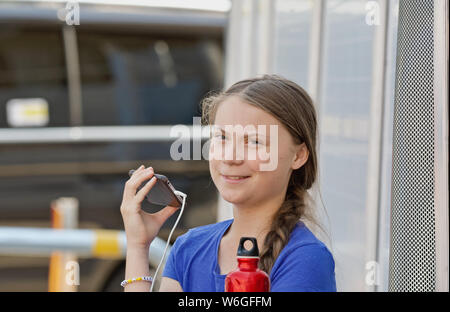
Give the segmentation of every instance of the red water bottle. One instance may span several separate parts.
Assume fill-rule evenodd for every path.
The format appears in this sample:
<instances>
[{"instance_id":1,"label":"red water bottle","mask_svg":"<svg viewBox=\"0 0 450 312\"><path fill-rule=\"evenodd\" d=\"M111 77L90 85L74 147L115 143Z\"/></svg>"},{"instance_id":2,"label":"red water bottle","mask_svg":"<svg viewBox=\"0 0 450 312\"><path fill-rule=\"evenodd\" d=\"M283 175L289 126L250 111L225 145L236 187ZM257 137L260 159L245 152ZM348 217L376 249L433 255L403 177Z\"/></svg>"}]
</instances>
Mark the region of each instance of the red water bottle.
<instances>
[{"instance_id":1,"label":"red water bottle","mask_svg":"<svg viewBox=\"0 0 450 312\"><path fill-rule=\"evenodd\" d=\"M270 283L269 276L263 271L258 268L259 256L259 252L256 238L250 237L241 237L237 253L238 269L229 273L225 279L225 292L268 292L270 289ZM253 246L250 250L245 250L244 243L248 240L252 242Z\"/></svg>"}]
</instances>

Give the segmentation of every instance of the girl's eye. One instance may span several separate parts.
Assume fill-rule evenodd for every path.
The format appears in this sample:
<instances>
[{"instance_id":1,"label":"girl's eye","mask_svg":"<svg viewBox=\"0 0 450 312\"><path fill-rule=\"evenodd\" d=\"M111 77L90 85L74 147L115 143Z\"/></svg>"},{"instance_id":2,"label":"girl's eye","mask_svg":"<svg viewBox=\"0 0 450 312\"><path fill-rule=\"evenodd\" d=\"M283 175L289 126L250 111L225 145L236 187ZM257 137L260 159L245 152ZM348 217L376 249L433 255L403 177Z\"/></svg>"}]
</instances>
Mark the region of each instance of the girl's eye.
<instances>
[{"instance_id":1,"label":"girl's eye","mask_svg":"<svg viewBox=\"0 0 450 312\"><path fill-rule=\"evenodd\" d=\"M219 140L226 140L226 136L223 134L217 134L213 137Z\"/></svg>"},{"instance_id":2,"label":"girl's eye","mask_svg":"<svg viewBox=\"0 0 450 312\"><path fill-rule=\"evenodd\" d=\"M247 140L247 144L249 144L251 146L261 146L265 145L264 140L260 140L256 138L252 138Z\"/></svg>"}]
</instances>

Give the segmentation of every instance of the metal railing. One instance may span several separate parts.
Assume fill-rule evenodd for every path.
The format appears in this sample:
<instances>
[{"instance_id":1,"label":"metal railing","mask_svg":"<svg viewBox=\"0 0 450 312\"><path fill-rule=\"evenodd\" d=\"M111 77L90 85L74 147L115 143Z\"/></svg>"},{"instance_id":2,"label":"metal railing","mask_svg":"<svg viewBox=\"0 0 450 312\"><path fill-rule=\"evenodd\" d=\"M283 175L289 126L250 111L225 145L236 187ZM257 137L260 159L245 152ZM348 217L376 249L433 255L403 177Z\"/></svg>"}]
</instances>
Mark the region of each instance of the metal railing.
<instances>
[{"instance_id":1,"label":"metal railing","mask_svg":"<svg viewBox=\"0 0 450 312\"><path fill-rule=\"evenodd\" d=\"M34 228L22 227L8 227L0 227L0 255L39 256L50 256L54 251L74 252L78 257L85 258L111 258L124 259L126 254L126 237L124 231L114 230L69 229ZM149 261L152 266L157 266L162 257L166 242L162 239L156 237L151 244L149 251Z\"/></svg>"},{"instance_id":2,"label":"metal railing","mask_svg":"<svg viewBox=\"0 0 450 312\"><path fill-rule=\"evenodd\" d=\"M20 128L10 128L0 129L0 144L25 144L48 143L64 143L109 142L136 141L155 142L168 142L178 140L205 140L209 139L210 126L202 126L200 131L194 131L195 126L181 125L177 126L183 127L190 136L185 138L178 135L174 126L91 126L69 127ZM175 133L171 135L173 130Z\"/></svg>"},{"instance_id":3,"label":"metal railing","mask_svg":"<svg viewBox=\"0 0 450 312\"><path fill-rule=\"evenodd\" d=\"M0 227L0 255L17 256L41 256L50 258L49 267L49 291L77 291L77 283L68 283L66 277L63 273L69 264L77 263L78 258L124 259L126 255L126 235L124 231L99 229L77 229L78 223L78 210L79 202L77 198L71 197L61 197L51 202L52 228L40 228L5 226ZM156 236L149 248L149 264L156 268L163 257L167 242Z\"/></svg>"}]
</instances>

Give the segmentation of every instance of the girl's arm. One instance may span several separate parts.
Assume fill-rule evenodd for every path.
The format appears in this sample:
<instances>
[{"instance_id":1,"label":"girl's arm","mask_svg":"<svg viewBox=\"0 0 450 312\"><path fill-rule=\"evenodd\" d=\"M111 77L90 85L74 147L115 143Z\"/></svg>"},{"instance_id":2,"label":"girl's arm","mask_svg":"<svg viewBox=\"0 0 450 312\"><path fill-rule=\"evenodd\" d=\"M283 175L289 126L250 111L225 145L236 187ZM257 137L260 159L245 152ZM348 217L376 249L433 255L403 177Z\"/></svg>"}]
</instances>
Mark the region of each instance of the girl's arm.
<instances>
[{"instance_id":1,"label":"girl's arm","mask_svg":"<svg viewBox=\"0 0 450 312\"><path fill-rule=\"evenodd\" d=\"M153 176L154 174L153 168L144 169L144 165L137 169L125 185L122 203L120 209L122 215L127 241L126 268L125 279L131 279L149 275L149 249L151 243L158 233L163 223L179 208L167 206L155 213L147 213L141 209L141 204L145 197L157 181ZM146 281L136 281L125 286L125 291L150 291L150 283ZM138 188L141 184L145 185L138 191Z\"/></svg>"},{"instance_id":2,"label":"girl's arm","mask_svg":"<svg viewBox=\"0 0 450 312\"><path fill-rule=\"evenodd\" d=\"M136 277L143 276L147 276L150 274L149 270L149 266L148 249L137 247L127 248L125 279L130 279ZM178 281L167 277L162 277L161 283L159 291L162 292L183 292L182 288ZM149 292L151 284L147 282L135 282L130 284L125 287L125 291L134 292Z\"/></svg>"},{"instance_id":3,"label":"girl's arm","mask_svg":"<svg viewBox=\"0 0 450 312\"><path fill-rule=\"evenodd\" d=\"M162 292L182 292L183 290L179 282L171 278L166 277L162 277L161 283L159 291Z\"/></svg>"},{"instance_id":4,"label":"girl's arm","mask_svg":"<svg viewBox=\"0 0 450 312\"><path fill-rule=\"evenodd\" d=\"M125 279L130 279L143 276L150 276L149 265L149 249L144 247L134 246L127 246L126 260ZM125 292L146 292L150 291L151 284L145 281L140 282L136 282L129 284L125 288Z\"/></svg>"},{"instance_id":5,"label":"girl's arm","mask_svg":"<svg viewBox=\"0 0 450 312\"><path fill-rule=\"evenodd\" d=\"M149 254L148 249L137 246L133 246L127 249L126 262L125 279L130 279L135 277L144 276L149 276ZM182 288L178 281L171 278L166 277L162 277L162 278L159 290L161 292L183 292ZM147 282L135 282L130 284L125 287L125 291L134 292L149 292L151 285Z\"/></svg>"}]
</instances>

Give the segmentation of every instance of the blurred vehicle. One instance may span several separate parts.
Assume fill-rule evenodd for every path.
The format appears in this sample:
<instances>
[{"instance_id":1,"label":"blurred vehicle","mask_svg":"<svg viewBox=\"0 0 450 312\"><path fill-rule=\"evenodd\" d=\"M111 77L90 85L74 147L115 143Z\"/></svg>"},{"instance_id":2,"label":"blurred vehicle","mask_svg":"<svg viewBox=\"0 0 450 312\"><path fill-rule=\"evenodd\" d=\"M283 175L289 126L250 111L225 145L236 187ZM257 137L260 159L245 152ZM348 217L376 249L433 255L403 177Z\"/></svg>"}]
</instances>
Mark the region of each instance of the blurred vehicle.
<instances>
[{"instance_id":1,"label":"blurred vehicle","mask_svg":"<svg viewBox=\"0 0 450 312\"><path fill-rule=\"evenodd\" d=\"M209 91L221 89L223 84L223 67L224 31L227 21L227 11L152 7L144 5L116 5L92 2L79 4L79 25L68 25L65 15L69 13L65 2L39 1L8 1L0 3L0 226L51 227L50 202L60 197L76 197L79 201L79 228L124 229L119 209L128 170L142 165L153 166L156 172L168 176L174 186L189 195L185 212L173 239L191 227L216 222L217 193L209 174L208 163L204 160L171 160L170 147L174 139L168 135L171 126L177 124L193 125L193 116L200 116L200 101ZM48 258L0 256L0 291L46 291L48 286ZM121 291L120 282L124 277L124 260L80 259L80 291ZM166 222L159 236L166 240L177 214ZM145 203L144 210L154 211L155 207Z\"/></svg>"}]
</instances>

